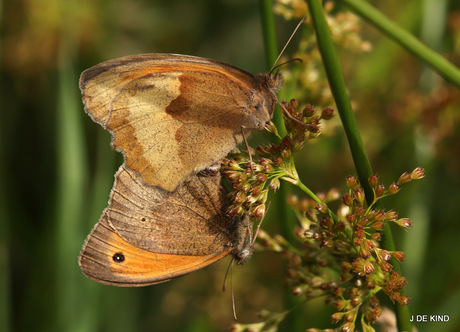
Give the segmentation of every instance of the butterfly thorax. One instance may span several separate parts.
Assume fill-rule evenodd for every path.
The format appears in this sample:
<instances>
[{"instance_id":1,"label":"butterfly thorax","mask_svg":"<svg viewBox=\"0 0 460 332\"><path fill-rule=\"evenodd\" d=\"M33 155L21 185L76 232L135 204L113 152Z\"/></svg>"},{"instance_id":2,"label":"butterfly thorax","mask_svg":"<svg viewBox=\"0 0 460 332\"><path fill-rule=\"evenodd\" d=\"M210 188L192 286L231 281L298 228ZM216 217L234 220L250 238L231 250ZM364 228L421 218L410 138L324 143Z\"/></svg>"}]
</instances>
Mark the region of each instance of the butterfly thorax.
<instances>
[{"instance_id":1,"label":"butterfly thorax","mask_svg":"<svg viewBox=\"0 0 460 332\"><path fill-rule=\"evenodd\" d=\"M236 262L241 265L250 259L254 251L253 244L253 237L252 224L249 217L246 215L243 217L238 219L237 226L236 236L235 240L234 249L232 250L232 254Z\"/></svg>"}]
</instances>

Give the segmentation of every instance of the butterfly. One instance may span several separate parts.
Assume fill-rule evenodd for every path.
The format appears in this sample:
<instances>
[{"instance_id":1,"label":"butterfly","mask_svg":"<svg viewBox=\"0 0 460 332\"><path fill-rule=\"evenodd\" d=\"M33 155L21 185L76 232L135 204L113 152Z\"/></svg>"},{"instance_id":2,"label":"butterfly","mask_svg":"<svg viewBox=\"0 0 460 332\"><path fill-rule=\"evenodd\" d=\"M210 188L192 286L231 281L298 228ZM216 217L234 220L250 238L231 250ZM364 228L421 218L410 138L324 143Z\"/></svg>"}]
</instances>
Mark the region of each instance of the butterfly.
<instances>
[{"instance_id":1,"label":"butterfly","mask_svg":"<svg viewBox=\"0 0 460 332\"><path fill-rule=\"evenodd\" d=\"M221 177L219 171L201 172L190 177L175 192L169 192L157 187L153 187L145 184L138 173L123 165L117 171L108 206L86 240L79 258L79 264L83 272L87 277L100 283L119 286L145 286L166 281L202 268L230 254L234 257L237 263L244 263L252 254L252 225L247 216L230 218L224 214L228 206L227 192L221 184Z\"/></svg>"},{"instance_id":2,"label":"butterfly","mask_svg":"<svg viewBox=\"0 0 460 332\"><path fill-rule=\"evenodd\" d=\"M254 75L233 66L215 60L179 54L140 54L106 61L84 71L80 78L80 87L86 112L98 123L112 134L112 146L124 154L124 163L117 173L107 209L86 240L79 258L80 267L86 276L101 283L123 286L140 286L163 282L206 266L230 253L239 264L245 261L252 255L252 224L247 216L230 218L224 213L229 203L217 172L209 170L246 138L251 130L263 130L273 115L275 104L279 102L275 94L281 87L283 80L280 72ZM294 32L299 28L305 17Z\"/></svg>"}]
</instances>

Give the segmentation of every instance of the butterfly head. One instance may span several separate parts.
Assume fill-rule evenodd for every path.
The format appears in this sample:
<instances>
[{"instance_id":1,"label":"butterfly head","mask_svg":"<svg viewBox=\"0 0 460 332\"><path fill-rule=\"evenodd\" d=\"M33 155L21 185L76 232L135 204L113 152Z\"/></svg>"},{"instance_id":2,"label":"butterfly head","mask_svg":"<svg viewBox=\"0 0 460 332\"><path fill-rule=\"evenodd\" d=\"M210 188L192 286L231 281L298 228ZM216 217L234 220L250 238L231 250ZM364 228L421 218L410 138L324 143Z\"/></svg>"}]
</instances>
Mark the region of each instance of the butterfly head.
<instances>
[{"instance_id":1,"label":"butterfly head","mask_svg":"<svg viewBox=\"0 0 460 332\"><path fill-rule=\"evenodd\" d=\"M257 88L248 92L249 101L243 112L243 120L242 127L246 129L250 129L263 130L267 122L272 118L277 98L276 97L276 93L281 87L283 80L281 73L277 72L276 74L260 74L255 76L257 83Z\"/></svg>"},{"instance_id":2,"label":"butterfly head","mask_svg":"<svg viewBox=\"0 0 460 332\"><path fill-rule=\"evenodd\" d=\"M265 80L266 80L265 84L269 91L270 91L274 94L280 90L283 83L283 77L281 73L277 70L273 75L272 71L271 73L265 75Z\"/></svg>"}]
</instances>

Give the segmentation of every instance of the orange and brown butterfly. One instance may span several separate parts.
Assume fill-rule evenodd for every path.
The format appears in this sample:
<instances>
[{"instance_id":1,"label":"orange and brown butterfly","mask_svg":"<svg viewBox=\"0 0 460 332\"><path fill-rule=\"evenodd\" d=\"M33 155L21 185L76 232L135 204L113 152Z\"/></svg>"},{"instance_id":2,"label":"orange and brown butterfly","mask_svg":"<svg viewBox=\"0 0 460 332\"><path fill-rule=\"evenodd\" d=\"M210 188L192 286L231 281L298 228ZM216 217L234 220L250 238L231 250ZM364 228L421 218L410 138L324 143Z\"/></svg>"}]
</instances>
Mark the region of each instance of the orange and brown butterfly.
<instances>
[{"instance_id":1,"label":"orange and brown butterfly","mask_svg":"<svg viewBox=\"0 0 460 332\"><path fill-rule=\"evenodd\" d=\"M122 165L116 174L114 186L111 193L108 207L86 240L79 258L80 267L87 277L100 283L119 286L144 286L166 281L202 268L230 254L239 264L245 261L252 255L252 225L247 217L241 218L228 218L225 214L228 203L226 191L220 182L220 172L213 172L206 174L198 173L185 182L174 192L168 192L159 188L146 185L137 173Z\"/></svg>"},{"instance_id":2,"label":"orange and brown butterfly","mask_svg":"<svg viewBox=\"0 0 460 332\"><path fill-rule=\"evenodd\" d=\"M210 59L174 54L143 54L106 61L83 72L79 81L86 112L113 135L112 145L124 154L125 162L116 175L109 205L85 242L79 260L83 272L90 278L102 283L124 286L141 286L165 281L201 268L229 254L242 264L252 253L252 224L247 216L230 219L224 215L228 203L218 174L203 176L202 171L219 163L222 158L246 137L251 129L263 129L273 114L277 92L283 82L279 73L253 75L230 65Z\"/></svg>"},{"instance_id":3,"label":"orange and brown butterfly","mask_svg":"<svg viewBox=\"0 0 460 332\"><path fill-rule=\"evenodd\" d=\"M252 129L263 130L266 123L271 119L277 99L275 93L281 88L282 78L279 73L254 75L225 63L198 57L174 54L142 54L110 60L97 65L83 72L80 79L80 85L86 112L113 135L112 145L124 154L126 167L139 172L146 184L159 187L172 192L191 175L206 168L219 161L241 142L243 138Z\"/></svg>"}]
</instances>

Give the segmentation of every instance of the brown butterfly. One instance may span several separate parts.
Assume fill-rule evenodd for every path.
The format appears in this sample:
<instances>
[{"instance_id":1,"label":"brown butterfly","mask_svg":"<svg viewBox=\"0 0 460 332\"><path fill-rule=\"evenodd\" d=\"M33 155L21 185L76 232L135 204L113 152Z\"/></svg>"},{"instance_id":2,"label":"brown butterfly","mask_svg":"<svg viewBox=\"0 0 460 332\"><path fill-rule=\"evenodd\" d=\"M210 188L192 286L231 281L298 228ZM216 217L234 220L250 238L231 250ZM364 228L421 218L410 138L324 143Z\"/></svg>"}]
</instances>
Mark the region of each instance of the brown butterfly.
<instances>
[{"instance_id":1,"label":"brown butterfly","mask_svg":"<svg viewBox=\"0 0 460 332\"><path fill-rule=\"evenodd\" d=\"M262 130L273 115L275 103L279 103L275 93L281 88L282 78L279 73L253 75L230 65L210 59L174 54L143 54L106 61L83 72L80 79L80 87L87 113L113 135L112 145L124 155L125 163L117 172L108 207L86 240L79 258L80 267L88 277L102 283L124 286L141 286L165 281L201 268L229 254L233 255L236 261L242 263L252 254L252 225L248 217L228 219L224 213L228 205L225 192L220 183L220 174L203 176L202 172L218 162L254 129Z\"/></svg>"},{"instance_id":2,"label":"brown butterfly","mask_svg":"<svg viewBox=\"0 0 460 332\"><path fill-rule=\"evenodd\" d=\"M230 65L218 61L192 56L173 54L142 54L110 60L95 66L83 72L80 79L80 85L86 112L113 135L112 145L124 154L126 166L140 173L146 184L173 191L192 174L204 169L222 159L253 129L262 130L272 116L277 99L275 93L281 88L282 78L279 73L254 75Z\"/></svg>"},{"instance_id":3,"label":"brown butterfly","mask_svg":"<svg viewBox=\"0 0 460 332\"><path fill-rule=\"evenodd\" d=\"M122 165L116 174L114 186L111 193L108 207L86 240L79 258L80 267L87 277L101 283L120 286L144 286L166 281L204 267L232 253L238 264L245 261L252 255L252 225L247 218L228 218L225 214L228 203L225 189L220 184L220 172L200 173L192 176L174 192L169 192L157 187L146 185L137 173Z\"/></svg>"}]
</instances>

